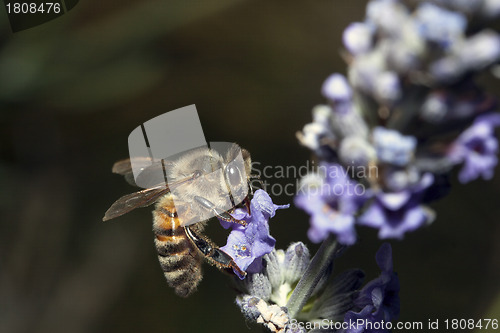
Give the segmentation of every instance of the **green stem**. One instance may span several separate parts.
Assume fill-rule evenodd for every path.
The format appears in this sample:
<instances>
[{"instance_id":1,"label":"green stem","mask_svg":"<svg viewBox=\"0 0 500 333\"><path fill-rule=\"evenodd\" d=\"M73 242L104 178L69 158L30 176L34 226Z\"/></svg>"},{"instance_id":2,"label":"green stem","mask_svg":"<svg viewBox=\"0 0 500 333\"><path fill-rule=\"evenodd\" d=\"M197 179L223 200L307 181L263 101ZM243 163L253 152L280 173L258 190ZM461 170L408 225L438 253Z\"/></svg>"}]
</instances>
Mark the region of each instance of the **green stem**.
<instances>
[{"instance_id":1,"label":"green stem","mask_svg":"<svg viewBox=\"0 0 500 333\"><path fill-rule=\"evenodd\" d=\"M296 316L301 310L311 295L319 281L323 276L331 263L338 253L343 247L338 245L334 235L330 235L322 244L317 252L311 261L304 274L298 283L287 303L288 313L291 318L296 318Z\"/></svg>"}]
</instances>

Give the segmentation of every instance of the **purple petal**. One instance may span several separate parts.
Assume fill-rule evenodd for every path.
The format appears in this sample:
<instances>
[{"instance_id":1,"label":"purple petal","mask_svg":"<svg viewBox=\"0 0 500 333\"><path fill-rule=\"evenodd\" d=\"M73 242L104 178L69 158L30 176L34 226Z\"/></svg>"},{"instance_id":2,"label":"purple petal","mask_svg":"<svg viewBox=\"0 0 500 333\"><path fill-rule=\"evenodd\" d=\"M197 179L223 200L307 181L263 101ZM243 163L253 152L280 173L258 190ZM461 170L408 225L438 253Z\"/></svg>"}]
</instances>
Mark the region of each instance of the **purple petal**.
<instances>
[{"instance_id":1,"label":"purple petal","mask_svg":"<svg viewBox=\"0 0 500 333\"><path fill-rule=\"evenodd\" d=\"M376 260L377 264L383 273L384 272L392 272L393 268L392 257L392 248L390 244L388 243L384 243L379 249L376 254Z\"/></svg>"},{"instance_id":2,"label":"purple petal","mask_svg":"<svg viewBox=\"0 0 500 333\"><path fill-rule=\"evenodd\" d=\"M360 225L364 225L375 228L378 228L383 226L386 220L386 219L382 205L372 204L365 212L363 215L358 218L358 222Z\"/></svg>"},{"instance_id":3,"label":"purple petal","mask_svg":"<svg viewBox=\"0 0 500 333\"><path fill-rule=\"evenodd\" d=\"M379 238L384 239L391 238L402 239L406 232L413 231L425 224L428 219L428 216L420 206L416 206L406 210L403 217L399 217L396 219L391 219L389 223L383 224L379 231Z\"/></svg>"},{"instance_id":4,"label":"purple petal","mask_svg":"<svg viewBox=\"0 0 500 333\"><path fill-rule=\"evenodd\" d=\"M401 208L404 204L406 204L411 197L411 192L409 191L401 191L403 192L393 193L383 193L379 195L378 196L379 200L383 203L386 208L393 210L397 210Z\"/></svg>"},{"instance_id":5,"label":"purple petal","mask_svg":"<svg viewBox=\"0 0 500 333\"><path fill-rule=\"evenodd\" d=\"M373 37L374 29L369 24L356 22L351 24L344 30L343 37L343 41L345 46L350 53L355 55L365 53L371 49L373 41Z\"/></svg>"},{"instance_id":6,"label":"purple petal","mask_svg":"<svg viewBox=\"0 0 500 333\"><path fill-rule=\"evenodd\" d=\"M346 79L343 75L339 74L333 74L327 78L323 84L322 89L322 94L327 98L333 101L349 101L352 96L352 92L351 88Z\"/></svg>"},{"instance_id":7,"label":"purple petal","mask_svg":"<svg viewBox=\"0 0 500 333\"><path fill-rule=\"evenodd\" d=\"M237 209L233 214L234 217L247 222L246 227L238 224L220 221L221 225L225 228L233 228L228 238L226 245L221 249L231 256L240 269L252 273L262 269L261 258L272 251L275 245L276 241L269 233L268 221L270 217L274 216L277 209L287 208L290 205L275 205L267 193L262 190L257 190L254 195L251 202L251 215L248 215L246 209ZM241 280L245 277L239 276Z\"/></svg>"}]
</instances>

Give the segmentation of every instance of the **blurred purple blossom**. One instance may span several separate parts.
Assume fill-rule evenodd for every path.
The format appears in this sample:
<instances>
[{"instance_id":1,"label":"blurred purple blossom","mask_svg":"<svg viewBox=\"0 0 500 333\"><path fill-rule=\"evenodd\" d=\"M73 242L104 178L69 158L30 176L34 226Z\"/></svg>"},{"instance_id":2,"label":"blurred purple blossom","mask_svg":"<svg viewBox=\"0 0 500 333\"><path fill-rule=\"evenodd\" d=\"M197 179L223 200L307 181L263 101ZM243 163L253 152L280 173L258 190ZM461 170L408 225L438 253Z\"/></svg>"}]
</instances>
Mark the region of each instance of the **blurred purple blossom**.
<instances>
[{"instance_id":1,"label":"blurred purple blossom","mask_svg":"<svg viewBox=\"0 0 500 333\"><path fill-rule=\"evenodd\" d=\"M382 127L377 127L373 129L373 139L379 161L399 166L405 166L411 161L416 147L417 142L414 137L401 135L398 131L386 129Z\"/></svg>"},{"instance_id":2,"label":"blurred purple blossom","mask_svg":"<svg viewBox=\"0 0 500 333\"><path fill-rule=\"evenodd\" d=\"M397 0L373 0L368 3L366 13L366 21L381 30L381 32L390 36L397 36L401 32L401 28L406 20L408 15L408 9Z\"/></svg>"},{"instance_id":3,"label":"blurred purple blossom","mask_svg":"<svg viewBox=\"0 0 500 333\"><path fill-rule=\"evenodd\" d=\"M327 78L323 84L322 89L322 94L328 99L332 101L350 101L352 97L352 90L344 76L340 74L333 74Z\"/></svg>"},{"instance_id":4,"label":"blurred purple blossom","mask_svg":"<svg viewBox=\"0 0 500 333\"><path fill-rule=\"evenodd\" d=\"M460 11L471 16L475 16L484 19L488 19L500 15L500 1L496 0L434 0L434 2L452 10Z\"/></svg>"},{"instance_id":5,"label":"blurred purple blossom","mask_svg":"<svg viewBox=\"0 0 500 333\"><path fill-rule=\"evenodd\" d=\"M350 311L346 313L344 321L356 322L359 318L372 322L389 322L395 319L399 316L400 307L399 292L400 287L397 275L393 272L392 251L390 244L384 243L377 252L376 259L378 265L382 272L380 276L366 284L359 293L358 297L354 302L360 311ZM363 326L358 326L355 330L349 329L343 333L378 332L384 332L386 331L369 329Z\"/></svg>"},{"instance_id":6,"label":"blurred purple blossom","mask_svg":"<svg viewBox=\"0 0 500 333\"><path fill-rule=\"evenodd\" d=\"M343 42L345 46L349 52L356 55L364 53L368 51L372 47L373 39L373 27L365 23L356 22L349 25L345 30L343 34Z\"/></svg>"},{"instance_id":7,"label":"blurred purple blossom","mask_svg":"<svg viewBox=\"0 0 500 333\"><path fill-rule=\"evenodd\" d=\"M452 146L449 153L449 157L458 164L463 162L463 166L459 174L459 178L460 182L465 183L476 179L481 176L484 180L492 179L494 168L497 164L498 141L494 134L494 128L500 125L500 114L491 113L477 117L473 125L462 133Z\"/></svg>"},{"instance_id":8,"label":"blurred purple blossom","mask_svg":"<svg viewBox=\"0 0 500 333\"><path fill-rule=\"evenodd\" d=\"M311 215L310 223L311 225L308 234L309 239L314 243L318 243L327 238L330 233L336 234L339 242L348 245L355 243L356 239L356 234L354 226L355 222L354 215L366 198L366 194L363 187L361 187L348 177L345 169L341 166L337 164L330 164L322 163L320 169L325 171L323 175L313 174L303 178L298 194L295 198L295 206L303 209Z\"/></svg>"},{"instance_id":9,"label":"blurred purple blossom","mask_svg":"<svg viewBox=\"0 0 500 333\"><path fill-rule=\"evenodd\" d=\"M481 70L485 67L495 63L500 57L500 35L492 30L486 30L481 32L480 32L468 39L458 53L462 64L468 69L473 70Z\"/></svg>"},{"instance_id":10,"label":"blurred purple blossom","mask_svg":"<svg viewBox=\"0 0 500 333\"><path fill-rule=\"evenodd\" d=\"M319 156L323 158L328 158L332 155L331 147L329 147L327 143L337 140L333 132L330 121L332 111L330 107L326 106L319 106L313 109L313 122L304 126L303 131L298 133L297 135L302 145L303 145L314 151Z\"/></svg>"},{"instance_id":11,"label":"blurred purple blossom","mask_svg":"<svg viewBox=\"0 0 500 333\"><path fill-rule=\"evenodd\" d=\"M375 80L373 90L374 96L379 100L391 104L395 102L400 98L402 93L400 85L399 78L395 72L391 71L385 71L380 73Z\"/></svg>"},{"instance_id":12,"label":"blurred purple blossom","mask_svg":"<svg viewBox=\"0 0 500 333\"><path fill-rule=\"evenodd\" d=\"M358 184L367 188L363 196L333 194L324 189L332 180L318 175L306 176L303 182L310 191L296 195L295 203L311 215L310 240L320 242L330 233L335 233L341 243L351 244L356 240L354 225L359 224L379 229L379 238L403 238L404 234L427 224L434 219L434 213L422 204L434 198L439 198L448 192L446 178L453 166L464 164L458 176L462 183L481 177L491 179L497 160L498 142L494 135L494 128L500 125L500 115L494 114L498 103L474 81L477 75L500 61L500 36L490 25L492 17L500 14L500 0L420 0L412 7L399 0L373 0L368 3L364 21L350 24L343 33L344 46L349 53L348 61L347 80L341 74L333 74L323 83L322 92L328 101L328 105L315 107L315 112L322 109L320 122L317 117L297 135L302 144L312 148L320 159L339 168L364 168L364 174L339 178L348 187ZM311 128L318 129L313 136Z\"/></svg>"},{"instance_id":13,"label":"blurred purple blossom","mask_svg":"<svg viewBox=\"0 0 500 333\"><path fill-rule=\"evenodd\" d=\"M460 37L464 34L467 23L466 18L461 14L447 10L428 2L422 2L417 9L415 13L418 30L425 39L439 44L444 49L451 47L453 43L458 42Z\"/></svg>"},{"instance_id":14,"label":"blurred purple blossom","mask_svg":"<svg viewBox=\"0 0 500 333\"><path fill-rule=\"evenodd\" d=\"M379 238L383 239L388 238L395 238L402 239L405 233L414 230L431 221L433 217L431 213L420 205L426 189L432 185L434 177L429 173L425 173L417 184L399 192L394 192L386 193L382 191L376 192L374 200L358 221L360 225L364 225L379 229Z\"/></svg>"}]
</instances>

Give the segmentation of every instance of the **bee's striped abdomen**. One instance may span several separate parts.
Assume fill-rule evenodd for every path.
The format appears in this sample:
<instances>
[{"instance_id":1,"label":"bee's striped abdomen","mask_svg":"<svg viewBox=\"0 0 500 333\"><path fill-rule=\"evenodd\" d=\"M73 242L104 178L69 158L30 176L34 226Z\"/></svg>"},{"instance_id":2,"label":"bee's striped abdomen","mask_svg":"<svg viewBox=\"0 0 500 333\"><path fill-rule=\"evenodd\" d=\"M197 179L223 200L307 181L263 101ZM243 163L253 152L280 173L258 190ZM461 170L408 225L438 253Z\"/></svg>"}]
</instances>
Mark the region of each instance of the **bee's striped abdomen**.
<instances>
[{"instance_id":1,"label":"bee's striped abdomen","mask_svg":"<svg viewBox=\"0 0 500 333\"><path fill-rule=\"evenodd\" d=\"M196 290L197 285L202 280L201 267L203 258L199 252L194 246L187 236L182 226L178 217L170 195L166 195L163 199L159 201L154 212L153 229L155 236L155 244L158 254L159 261L169 286L173 287L179 296L186 297Z\"/></svg>"}]
</instances>

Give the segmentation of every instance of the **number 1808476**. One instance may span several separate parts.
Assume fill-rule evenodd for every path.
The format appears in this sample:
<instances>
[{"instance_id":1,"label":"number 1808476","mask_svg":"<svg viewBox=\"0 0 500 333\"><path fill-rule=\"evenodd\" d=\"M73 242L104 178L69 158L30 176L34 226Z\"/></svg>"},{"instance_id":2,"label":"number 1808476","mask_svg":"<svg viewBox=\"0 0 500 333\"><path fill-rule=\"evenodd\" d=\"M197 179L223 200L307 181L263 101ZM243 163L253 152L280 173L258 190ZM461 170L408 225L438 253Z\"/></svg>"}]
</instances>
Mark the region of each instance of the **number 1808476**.
<instances>
[{"instance_id":1,"label":"number 1808476","mask_svg":"<svg viewBox=\"0 0 500 333\"><path fill-rule=\"evenodd\" d=\"M475 329L490 329L497 330L499 327L498 319L481 319L477 320L471 319L446 319L444 321L446 329L457 330L463 330L468 329L470 330Z\"/></svg>"},{"instance_id":2,"label":"number 1808476","mask_svg":"<svg viewBox=\"0 0 500 333\"><path fill-rule=\"evenodd\" d=\"M45 13L47 14L52 13L56 13L56 14L61 12L61 4L57 2L33 3L24 2L22 3L7 3L6 6L8 14L28 14Z\"/></svg>"}]
</instances>

